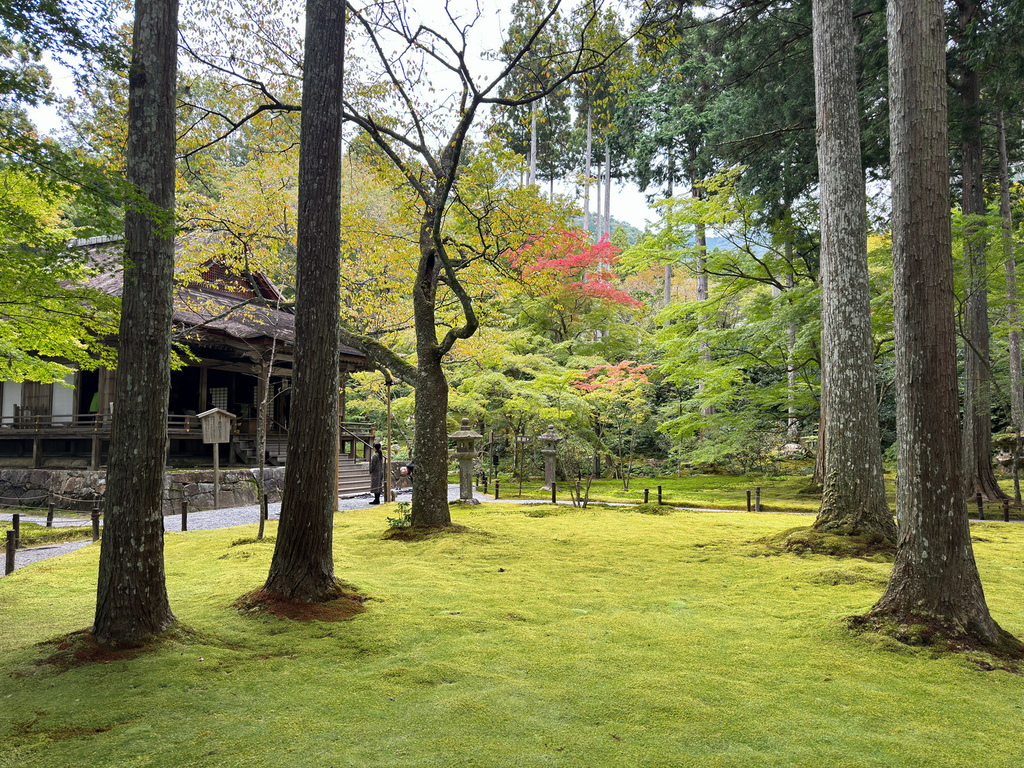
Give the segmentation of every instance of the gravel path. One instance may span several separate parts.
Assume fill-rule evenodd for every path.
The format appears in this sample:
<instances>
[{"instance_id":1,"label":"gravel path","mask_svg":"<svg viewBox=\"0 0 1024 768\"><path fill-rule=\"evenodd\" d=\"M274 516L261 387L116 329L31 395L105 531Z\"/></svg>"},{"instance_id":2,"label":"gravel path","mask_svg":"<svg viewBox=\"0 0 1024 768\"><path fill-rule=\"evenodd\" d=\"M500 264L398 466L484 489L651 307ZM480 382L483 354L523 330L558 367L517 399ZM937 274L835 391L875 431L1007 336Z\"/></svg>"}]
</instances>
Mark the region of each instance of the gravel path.
<instances>
[{"instance_id":1,"label":"gravel path","mask_svg":"<svg viewBox=\"0 0 1024 768\"><path fill-rule=\"evenodd\" d=\"M223 528L258 523L259 505L189 512L187 522L189 531ZM35 562L68 553L93 543L87 540L17 550L15 556L15 569L20 568ZM369 508L372 497L371 493L338 500L338 511L348 511ZM54 527L75 526L89 526L89 517L75 518L55 518L53 522ZM181 532L181 514L172 514L164 517L164 527L166 532ZM21 513L21 521L45 525L46 517ZM279 520L280 502L268 504L269 520ZM501 498L501 503L545 503L535 499ZM459 485L449 484L449 500L459 499ZM411 499L411 490L398 491L398 501L407 501ZM493 501L493 496L474 491L474 497L479 501ZM723 510L694 508L685 508L689 511L719 512ZM11 521L12 512L0 513L0 520ZM572 504L567 500L560 500L558 504ZM796 514L815 514L811 513L791 513Z\"/></svg>"},{"instance_id":2,"label":"gravel path","mask_svg":"<svg viewBox=\"0 0 1024 768\"><path fill-rule=\"evenodd\" d=\"M223 528L259 523L259 505L188 512L187 523L189 531ZM87 540L22 549L15 552L15 569L21 568L32 563L71 552L94 543ZM348 511L370 508L372 499L371 493L339 500L338 511ZM54 518L53 527L86 526L90 524L88 517L76 518ZM181 532L181 514L173 514L164 516L164 527L167 532ZM21 513L21 521L45 525L46 516ZM279 520L280 502L268 504L269 520ZM452 483L449 487L449 500L459 499L459 486ZM407 501L411 499L411 490L398 491L398 501ZM13 512L0 513L0 521L11 521ZM481 501L490 499L475 492L476 497Z\"/></svg>"}]
</instances>

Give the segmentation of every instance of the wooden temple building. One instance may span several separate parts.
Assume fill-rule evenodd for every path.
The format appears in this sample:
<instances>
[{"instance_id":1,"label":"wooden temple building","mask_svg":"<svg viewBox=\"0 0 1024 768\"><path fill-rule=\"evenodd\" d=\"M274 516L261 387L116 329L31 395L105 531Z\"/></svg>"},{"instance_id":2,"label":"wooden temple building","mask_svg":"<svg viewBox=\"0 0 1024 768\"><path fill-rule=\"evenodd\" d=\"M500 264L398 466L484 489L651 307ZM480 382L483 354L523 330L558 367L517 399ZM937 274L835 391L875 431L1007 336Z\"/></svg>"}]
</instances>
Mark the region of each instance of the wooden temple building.
<instances>
[{"instance_id":1,"label":"wooden temple building","mask_svg":"<svg viewBox=\"0 0 1024 768\"><path fill-rule=\"evenodd\" d=\"M197 277L177 277L173 319L175 340L188 351L180 355L184 366L172 372L169 402L167 464L171 467L197 466L212 461L212 446L203 444L198 414L219 407L236 415L230 442L219 447L221 464L257 464L257 417L264 386L270 386L267 411L267 457L271 463L285 463L293 360L294 318L278 288L261 272L237 274L214 262L206 262ZM114 371L103 369L77 372L56 383L0 381L0 466L101 468L105 463L110 441L110 418L117 405L114 399ZM119 238L93 238L75 245L91 249L101 268L89 284L118 296L123 288ZM343 453L353 458L366 456L374 437L373 425L345 422L343 413L339 433ZM367 369L366 355L353 348L341 346L341 373Z\"/></svg>"}]
</instances>

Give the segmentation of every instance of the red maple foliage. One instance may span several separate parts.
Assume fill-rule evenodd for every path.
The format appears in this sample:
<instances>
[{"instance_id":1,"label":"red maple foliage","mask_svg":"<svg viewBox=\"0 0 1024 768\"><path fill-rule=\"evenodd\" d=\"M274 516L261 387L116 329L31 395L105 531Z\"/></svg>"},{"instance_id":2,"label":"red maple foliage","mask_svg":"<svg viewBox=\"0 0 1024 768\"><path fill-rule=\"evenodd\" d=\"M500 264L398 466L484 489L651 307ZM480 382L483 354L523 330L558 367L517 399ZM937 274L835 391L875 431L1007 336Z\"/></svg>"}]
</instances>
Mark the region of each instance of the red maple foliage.
<instances>
[{"instance_id":1,"label":"red maple foliage","mask_svg":"<svg viewBox=\"0 0 1024 768\"><path fill-rule=\"evenodd\" d=\"M613 246L606 236L596 244L587 244L587 233L575 230L558 232L535 241L520 251L514 258L514 263L522 268L525 273L534 273L578 295L631 307L639 307L642 303L611 284L618 277L613 268L621 249Z\"/></svg>"},{"instance_id":2,"label":"red maple foliage","mask_svg":"<svg viewBox=\"0 0 1024 768\"><path fill-rule=\"evenodd\" d=\"M602 389L613 391L619 390L625 386L633 387L650 383L646 373L655 367L652 363L638 365L634 360L625 360L616 365L606 364L597 366L581 374L573 384L575 388L585 391L591 391Z\"/></svg>"}]
</instances>

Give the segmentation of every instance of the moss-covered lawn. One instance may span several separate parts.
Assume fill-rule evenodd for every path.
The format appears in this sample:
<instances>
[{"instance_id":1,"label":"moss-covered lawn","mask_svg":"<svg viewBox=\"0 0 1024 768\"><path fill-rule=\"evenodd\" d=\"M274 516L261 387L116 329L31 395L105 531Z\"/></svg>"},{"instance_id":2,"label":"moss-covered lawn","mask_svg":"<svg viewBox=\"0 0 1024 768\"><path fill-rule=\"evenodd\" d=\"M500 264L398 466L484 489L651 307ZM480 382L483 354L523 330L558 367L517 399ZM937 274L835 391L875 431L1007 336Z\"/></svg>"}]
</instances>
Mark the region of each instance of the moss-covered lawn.
<instances>
[{"instance_id":1,"label":"moss-covered lawn","mask_svg":"<svg viewBox=\"0 0 1024 768\"><path fill-rule=\"evenodd\" d=\"M681 477L631 478L628 491L623 489L621 479L598 479L593 481L590 490L590 500L594 502L623 503L643 503L645 488L649 491L649 502L656 503L658 485L662 486L663 500L666 505L732 510L746 510L746 492L750 490L753 507L756 488L761 487L761 506L764 511L817 512L820 505L820 489L814 486L810 476L784 476L777 477L722 475L689 475ZM504 499L524 498L550 501L550 492L539 490L542 480L535 478L525 480L520 498L518 479L500 477L500 497ZM561 480L558 484L558 499L566 501L570 499L568 487ZM886 483L893 505L895 489L890 477ZM493 495L493 482L488 485L489 495Z\"/></svg>"},{"instance_id":2,"label":"moss-covered lawn","mask_svg":"<svg viewBox=\"0 0 1024 768\"><path fill-rule=\"evenodd\" d=\"M72 666L39 663L58 649L43 642L90 625L94 601L98 546L27 567L0 581L0 767L87 766L359 766L701 766L1020 766L1020 726L1024 719L1024 676L983 669L988 658L945 655L846 630L843 617L867 610L882 591L890 566L886 561L767 555L761 540L799 523L790 515L676 512L662 517L612 509L542 511L508 504L454 509L454 516L468 531L410 543L380 538L393 505L336 516L336 573L368 596L365 612L346 622L301 624L277 618L242 616L231 606L238 596L263 584L274 544L242 542L256 527L167 535L166 558L170 599L183 627L154 649L134 658ZM1024 636L1024 525L987 523L971 527L989 604L1004 629Z\"/></svg>"}]
</instances>

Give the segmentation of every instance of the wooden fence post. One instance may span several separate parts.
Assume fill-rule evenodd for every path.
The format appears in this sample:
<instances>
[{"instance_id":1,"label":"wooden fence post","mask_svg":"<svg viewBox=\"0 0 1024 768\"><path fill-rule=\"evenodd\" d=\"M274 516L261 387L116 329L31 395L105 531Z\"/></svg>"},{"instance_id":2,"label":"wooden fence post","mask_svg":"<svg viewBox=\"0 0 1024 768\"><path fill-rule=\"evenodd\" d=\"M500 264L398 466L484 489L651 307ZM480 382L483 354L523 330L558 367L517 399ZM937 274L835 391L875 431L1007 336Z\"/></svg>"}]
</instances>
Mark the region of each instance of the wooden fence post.
<instances>
[{"instance_id":1,"label":"wooden fence post","mask_svg":"<svg viewBox=\"0 0 1024 768\"><path fill-rule=\"evenodd\" d=\"M648 504L649 502L649 488L645 488L644 491L644 504Z\"/></svg>"},{"instance_id":2,"label":"wooden fence post","mask_svg":"<svg viewBox=\"0 0 1024 768\"><path fill-rule=\"evenodd\" d=\"M747 513L751 512L752 505L751 500L751 491L748 489L746 492L746 501Z\"/></svg>"},{"instance_id":3,"label":"wooden fence post","mask_svg":"<svg viewBox=\"0 0 1024 768\"><path fill-rule=\"evenodd\" d=\"M15 568L15 544L14 531L9 529L6 533L6 545L5 568L5 575L12 573Z\"/></svg>"},{"instance_id":4,"label":"wooden fence post","mask_svg":"<svg viewBox=\"0 0 1024 768\"><path fill-rule=\"evenodd\" d=\"M557 483L553 480L551 488L551 500L552 504L557 504Z\"/></svg>"},{"instance_id":5,"label":"wooden fence post","mask_svg":"<svg viewBox=\"0 0 1024 768\"><path fill-rule=\"evenodd\" d=\"M658 494L658 504L659 506L663 504L663 497L662 486L658 484L657 488Z\"/></svg>"},{"instance_id":6,"label":"wooden fence post","mask_svg":"<svg viewBox=\"0 0 1024 768\"><path fill-rule=\"evenodd\" d=\"M983 502L983 498L981 493L976 493L976 501L978 509L978 519L983 522L985 519Z\"/></svg>"},{"instance_id":7,"label":"wooden fence post","mask_svg":"<svg viewBox=\"0 0 1024 768\"><path fill-rule=\"evenodd\" d=\"M1004 522L1009 522L1009 503L1008 499L1004 499L1002 503L1002 507L1003 515Z\"/></svg>"},{"instance_id":8,"label":"wooden fence post","mask_svg":"<svg viewBox=\"0 0 1024 768\"><path fill-rule=\"evenodd\" d=\"M15 549L20 548L20 514L15 512L12 516L12 526L14 541L14 545Z\"/></svg>"},{"instance_id":9,"label":"wooden fence post","mask_svg":"<svg viewBox=\"0 0 1024 768\"><path fill-rule=\"evenodd\" d=\"M760 486L755 486L755 502L754 511L759 513L761 510L761 490Z\"/></svg>"},{"instance_id":10,"label":"wooden fence post","mask_svg":"<svg viewBox=\"0 0 1024 768\"><path fill-rule=\"evenodd\" d=\"M494 486L494 499L497 500L499 499L499 479L495 477Z\"/></svg>"},{"instance_id":11,"label":"wooden fence post","mask_svg":"<svg viewBox=\"0 0 1024 768\"><path fill-rule=\"evenodd\" d=\"M181 531L185 533L188 529L187 525L188 505L188 501L183 499L181 503Z\"/></svg>"},{"instance_id":12,"label":"wooden fence post","mask_svg":"<svg viewBox=\"0 0 1024 768\"><path fill-rule=\"evenodd\" d=\"M99 541L100 536L99 522L100 520L99 503L95 501L91 512L92 532L92 538L93 542Z\"/></svg>"},{"instance_id":13,"label":"wooden fence post","mask_svg":"<svg viewBox=\"0 0 1024 768\"><path fill-rule=\"evenodd\" d=\"M53 528L53 523L55 508L55 504L52 500L48 505L48 509L46 521L46 528Z\"/></svg>"}]
</instances>

